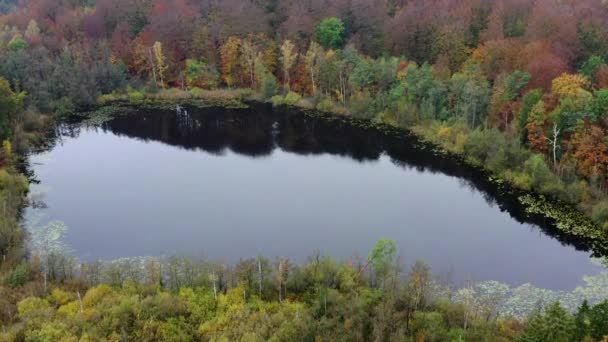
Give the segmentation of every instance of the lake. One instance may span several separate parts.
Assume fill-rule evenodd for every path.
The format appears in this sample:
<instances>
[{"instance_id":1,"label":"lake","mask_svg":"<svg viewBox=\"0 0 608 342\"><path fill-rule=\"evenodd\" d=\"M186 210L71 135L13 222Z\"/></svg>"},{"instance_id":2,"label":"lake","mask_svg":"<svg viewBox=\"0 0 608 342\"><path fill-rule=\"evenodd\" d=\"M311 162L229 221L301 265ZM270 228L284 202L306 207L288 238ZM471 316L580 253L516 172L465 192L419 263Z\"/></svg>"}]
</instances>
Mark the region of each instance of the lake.
<instances>
[{"instance_id":1,"label":"lake","mask_svg":"<svg viewBox=\"0 0 608 342\"><path fill-rule=\"evenodd\" d=\"M434 273L457 283L466 279L499 281L514 285L529 283L549 289L571 289L580 284L583 276L598 274L602 269L592 261L584 243L559 236L548 222L527 216L512 194L503 194L479 172L449 157L442 156L406 134L384 134L374 129L354 126L343 120L307 116L293 110L256 106L249 109L232 109L140 110L97 125L65 123L58 126L50 148L30 156L29 166L39 183L31 186L32 205L24 212L27 222L40 225L53 220L61 220L69 227L64 241L81 260L181 254L236 260L259 255L288 257L300 262L317 251L345 259L357 254L365 258L379 237L395 239L405 265L421 259L429 263Z\"/></svg>"}]
</instances>

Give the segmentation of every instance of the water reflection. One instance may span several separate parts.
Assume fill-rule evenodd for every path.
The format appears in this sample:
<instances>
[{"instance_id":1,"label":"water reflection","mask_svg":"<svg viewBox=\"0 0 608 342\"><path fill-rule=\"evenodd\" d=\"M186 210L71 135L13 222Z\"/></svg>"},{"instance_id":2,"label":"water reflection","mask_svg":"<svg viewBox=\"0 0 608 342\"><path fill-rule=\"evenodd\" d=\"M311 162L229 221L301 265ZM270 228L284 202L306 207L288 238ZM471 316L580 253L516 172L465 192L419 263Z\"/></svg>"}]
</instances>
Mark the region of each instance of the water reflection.
<instances>
[{"instance_id":1,"label":"water reflection","mask_svg":"<svg viewBox=\"0 0 608 342\"><path fill-rule=\"evenodd\" d=\"M460 161L435 152L432 147L405 133L392 131L388 134L366 127L355 127L350 123L339 118L320 119L313 116L304 116L296 110L282 109L276 112L272 107L259 105L252 110L234 109L185 109L177 114L173 111L159 112L142 111L134 115L120 116L102 126L102 130L146 141L158 141L183 149L199 149L219 156L227 150L250 157L269 156L276 147L288 152L304 155L331 154L346 157L361 162L378 160L382 154L388 155L393 163L403 168L423 172L440 173L459 178L461 186L480 192L488 205L496 205L520 223L532 223L546 234L556 238L565 245L571 245L582 251L590 251L591 243L583 239L567 235L556 229L551 221L541 216L528 214L517 200L518 192L512 190L504 191L488 180L487 175L474 168L464 166ZM80 126L68 126L69 135L75 136ZM595 250L594 256L606 256L604 252Z\"/></svg>"},{"instance_id":2,"label":"water reflection","mask_svg":"<svg viewBox=\"0 0 608 342\"><path fill-rule=\"evenodd\" d=\"M402 132L382 132L362 126L358 128L339 118L319 118L288 110L275 110L264 105L249 109L192 109L138 112L117 117L95 129L76 123L58 126L55 144L46 152L32 156L33 168L42 183L36 186L50 188L31 210L44 210L50 220L64 220L69 227L68 242L84 259L203 251L212 256L248 257L261 253L271 256L307 257L317 248L341 258L357 251L365 255L378 237L395 237L406 260L421 258L431 263L437 273L455 273L455 278L474 277L479 280L496 279L516 286L529 281L541 287L574 289L585 274L597 273L600 268L589 263L588 254L574 251L588 251L590 245L585 241L563 236L541 217L528 216L518 203L516 193L500 191L483 173L433 151L431 147Z\"/></svg>"}]
</instances>

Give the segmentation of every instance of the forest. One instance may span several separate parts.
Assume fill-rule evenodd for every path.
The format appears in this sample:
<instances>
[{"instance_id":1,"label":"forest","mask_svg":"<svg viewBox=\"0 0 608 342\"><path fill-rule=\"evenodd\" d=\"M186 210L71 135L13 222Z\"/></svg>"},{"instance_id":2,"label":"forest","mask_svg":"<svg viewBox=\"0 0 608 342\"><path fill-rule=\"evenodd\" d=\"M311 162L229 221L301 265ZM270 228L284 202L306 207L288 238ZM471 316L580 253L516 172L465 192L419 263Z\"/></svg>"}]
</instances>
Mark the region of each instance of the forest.
<instances>
[{"instance_id":1,"label":"forest","mask_svg":"<svg viewBox=\"0 0 608 342\"><path fill-rule=\"evenodd\" d=\"M19 222L29 183L18 166L23 155L44 142L44 132L57 120L79 111L117 103L141 104L147 102L192 99L267 101L277 106L295 106L405 128L487 170L515 188L542 195L577 209L590 221L576 233L588 237L608 236L608 2L601 0L190 0L0 0L0 203L0 275L0 340L54 341L121 340L400 340L435 341L452 340L593 341L608 335L608 304L584 305L572 313L555 304L522 319L497 315L490 304L479 306L430 291L430 271L420 264L408 272L399 272L391 244L385 241L368 258L369 267L318 257L289 269L283 262L266 260L270 274L257 273L254 259L227 266L230 272L210 262L194 263L172 274L153 261L146 264L147 276L109 267L107 275L90 276L90 265L79 265L53 252L28 254L25 242L27 234Z\"/></svg>"}]
</instances>

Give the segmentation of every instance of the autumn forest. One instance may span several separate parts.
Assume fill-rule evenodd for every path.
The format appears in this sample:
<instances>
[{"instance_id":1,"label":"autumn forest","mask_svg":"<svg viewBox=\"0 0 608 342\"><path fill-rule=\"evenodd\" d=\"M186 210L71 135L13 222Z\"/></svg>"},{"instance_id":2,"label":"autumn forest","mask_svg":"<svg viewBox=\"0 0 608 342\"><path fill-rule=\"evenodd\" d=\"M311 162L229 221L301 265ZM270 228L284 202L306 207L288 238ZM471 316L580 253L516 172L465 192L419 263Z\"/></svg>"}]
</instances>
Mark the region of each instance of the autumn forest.
<instances>
[{"instance_id":1,"label":"autumn forest","mask_svg":"<svg viewBox=\"0 0 608 342\"><path fill-rule=\"evenodd\" d=\"M127 108L209 103L222 108L257 103L340 117L376 127L406 130L445 154L485 173L496 186L517 190L521 207L552 222L556 235L580 238L598 258L608 256L608 2L599 0L69 0L0 0L0 249L0 340L5 341L335 341L601 341L608 337L608 285L599 286L597 300L567 310L559 302L545 303L520 314L498 310L504 302L500 286L471 286L458 289L434 281L429 266L421 260L402 268L394 241L380 238L366 259L342 261L316 254L301 264L259 256L230 263L177 257L131 261L81 263L48 241L36 250L23 223L23 210L29 205L26 155L45 146L54 126L78 113L93 117ZM50 226L51 236L62 229Z\"/></svg>"}]
</instances>

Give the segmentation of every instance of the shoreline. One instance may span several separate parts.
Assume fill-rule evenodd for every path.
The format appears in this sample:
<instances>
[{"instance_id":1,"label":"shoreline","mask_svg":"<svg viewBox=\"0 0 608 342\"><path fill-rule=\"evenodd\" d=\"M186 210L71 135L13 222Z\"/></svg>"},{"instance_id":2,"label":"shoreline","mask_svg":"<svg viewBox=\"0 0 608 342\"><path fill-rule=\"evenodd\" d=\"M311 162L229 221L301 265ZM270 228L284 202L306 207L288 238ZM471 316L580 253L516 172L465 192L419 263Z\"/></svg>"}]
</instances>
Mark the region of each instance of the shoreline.
<instances>
[{"instance_id":1,"label":"shoreline","mask_svg":"<svg viewBox=\"0 0 608 342\"><path fill-rule=\"evenodd\" d=\"M295 110L307 116L333 120L342 120L353 126L366 129L373 129L388 135L405 137L416 139L420 144L419 148L429 151L435 155L455 160L483 176L498 190L505 194L517 198L519 205L525 208L526 215L535 224L540 225L539 221L549 220L557 236L564 235L578 248L591 251L593 257L608 256L608 235L597 226L588 215L572 204L537 191L520 188L486 167L472 161L466 154L448 150L447 147L429 139L424 134L424 126L405 127L369 119L352 117L348 114L334 113L296 104L283 104L275 105L269 101L262 100L250 90L236 89L205 91L196 97L188 92L170 90L181 95L176 98L154 94L142 94L143 98L134 101L126 95L106 97L95 110L75 114L82 117L91 124L99 124L115 115L126 114L137 109L149 109L174 110L176 105L198 108L226 108L243 109L255 106L267 106L276 110Z\"/></svg>"}]
</instances>

